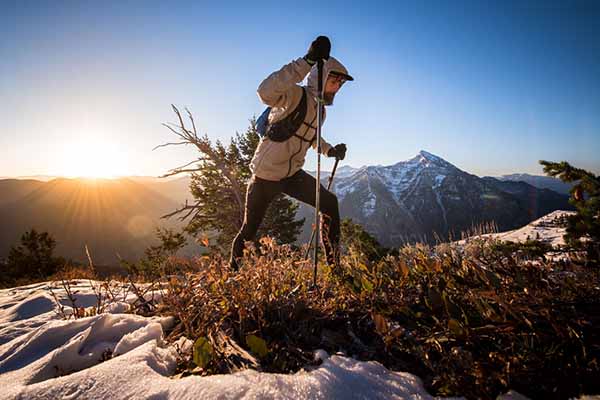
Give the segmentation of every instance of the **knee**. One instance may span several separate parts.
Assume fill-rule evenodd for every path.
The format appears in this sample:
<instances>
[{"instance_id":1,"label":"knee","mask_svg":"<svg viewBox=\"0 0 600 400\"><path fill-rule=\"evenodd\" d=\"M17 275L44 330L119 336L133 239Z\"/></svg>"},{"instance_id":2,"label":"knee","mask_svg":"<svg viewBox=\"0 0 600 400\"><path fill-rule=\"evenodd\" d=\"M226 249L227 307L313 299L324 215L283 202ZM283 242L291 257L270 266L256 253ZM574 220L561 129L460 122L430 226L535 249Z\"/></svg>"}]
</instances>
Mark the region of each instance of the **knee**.
<instances>
[{"instance_id":1,"label":"knee","mask_svg":"<svg viewBox=\"0 0 600 400\"><path fill-rule=\"evenodd\" d=\"M329 195L329 199L331 203L336 205L337 207L338 202L337 195L332 192L328 191Z\"/></svg>"},{"instance_id":2,"label":"knee","mask_svg":"<svg viewBox=\"0 0 600 400\"><path fill-rule=\"evenodd\" d=\"M323 195L323 205L324 209L330 210L332 212L337 213L338 211L338 201L337 196L333 193L329 191L324 191L322 197Z\"/></svg>"}]
</instances>

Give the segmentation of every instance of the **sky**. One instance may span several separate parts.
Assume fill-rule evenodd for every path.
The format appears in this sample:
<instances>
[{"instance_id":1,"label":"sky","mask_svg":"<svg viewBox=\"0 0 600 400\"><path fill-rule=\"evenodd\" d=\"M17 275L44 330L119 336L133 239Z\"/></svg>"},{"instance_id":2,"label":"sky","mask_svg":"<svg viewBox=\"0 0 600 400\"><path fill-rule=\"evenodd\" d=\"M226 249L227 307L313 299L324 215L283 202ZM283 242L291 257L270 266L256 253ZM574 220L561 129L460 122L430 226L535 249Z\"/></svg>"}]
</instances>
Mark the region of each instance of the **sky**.
<instances>
[{"instance_id":1,"label":"sky","mask_svg":"<svg viewBox=\"0 0 600 400\"><path fill-rule=\"evenodd\" d=\"M265 107L255 93L260 82L272 72L304 54L314 37L325 34L332 40L332 55L344 63L356 81L345 83L329 110L322 134L328 142L348 144L345 166L388 165L414 157L421 149L437 155L464 170L480 176L514 173L543 174L537 160L567 161L600 174L600 3L596 1L534 2L443 1L437 2L368 1L287 2L141 1L22 1L2 1L0 16L0 176L51 175L72 176L100 171L109 175L160 175L199 156L192 147L173 146L152 150L155 146L177 139L162 123L176 121L170 104L192 111L200 134L226 142L237 132L245 132L253 115L259 115ZM316 152L307 154L306 169L315 169ZM329 169L333 160L325 159L322 168Z\"/></svg>"}]
</instances>

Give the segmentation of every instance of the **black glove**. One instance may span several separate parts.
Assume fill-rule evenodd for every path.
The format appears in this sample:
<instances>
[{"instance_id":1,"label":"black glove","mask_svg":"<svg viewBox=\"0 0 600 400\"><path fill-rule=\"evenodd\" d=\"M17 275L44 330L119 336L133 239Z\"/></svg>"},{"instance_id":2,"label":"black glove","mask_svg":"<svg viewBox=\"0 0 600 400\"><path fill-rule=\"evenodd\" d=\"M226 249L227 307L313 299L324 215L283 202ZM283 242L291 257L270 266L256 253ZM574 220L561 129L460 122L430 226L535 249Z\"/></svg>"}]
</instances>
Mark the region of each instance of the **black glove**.
<instances>
[{"instance_id":1,"label":"black glove","mask_svg":"<svg viewBox=\"0 0 600 400\"><path fill-rule=\"evenodd\" d=\"M322 59L327 60L329 59L331 48L331 43L328 37L324 36L319 36L312 42L308 51L304 58L310 65L314 65L317 61Z\"/></svg>"},{"instance_id":2,"label":"black glove","mask_svg":"<svg viewBox=\"0 0 600 400\"><path fill-rule=\"evenodd\" d=\"M343 160L345 157L346 151L347 149L345 143L341 143L329 149L329 150L327 154L328 157L335 157L336 159Z\"/></svg>"}]
</instances>

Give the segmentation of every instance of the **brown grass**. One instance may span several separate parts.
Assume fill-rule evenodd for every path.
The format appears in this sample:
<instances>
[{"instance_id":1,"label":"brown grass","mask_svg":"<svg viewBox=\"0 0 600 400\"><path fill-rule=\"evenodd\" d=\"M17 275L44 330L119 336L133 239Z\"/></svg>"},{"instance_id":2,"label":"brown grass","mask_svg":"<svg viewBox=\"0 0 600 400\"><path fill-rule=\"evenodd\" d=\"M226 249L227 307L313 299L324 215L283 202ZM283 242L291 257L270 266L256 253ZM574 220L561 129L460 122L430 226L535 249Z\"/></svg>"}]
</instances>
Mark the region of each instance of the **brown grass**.
<instances>
[{"instance_id":1,"label":"brown grass","mask_svg":"<svg viewBox=\"0 0 600 400\"><path fill-rule=\"evenodd\" d=\"M311 287L313 268L302 260L301 253L263 238L259 250L251 248L246 252L245 268L236 274L230 272L220 257L203 257L196 261L197 272L170 278L159 312L175 316L177 323L167 338L172 341L185 337L196 342L194 362L191 354L182 354L179 372L207 374L227 372L249 367L271 372L293 372L310 363L315 349L339 352L364 360L378 360L391 369L411 372L421 377L429 391L436 395L461 395L471 398L493 398L511 388L534 398L563 398L580 394L600 392L597 381L600 352L600 315L598 271L572 264L560 265L539 259L532 263L517 257L488 241L474 241L462 247L447 244L431 247L423 245L407 246L401 249L398 256L388 256L377 262L370 262L362 255L352 250L342 258L343 271L336 275L325 266L320 266L318 291Z\"/></svg>"}]
</instances>

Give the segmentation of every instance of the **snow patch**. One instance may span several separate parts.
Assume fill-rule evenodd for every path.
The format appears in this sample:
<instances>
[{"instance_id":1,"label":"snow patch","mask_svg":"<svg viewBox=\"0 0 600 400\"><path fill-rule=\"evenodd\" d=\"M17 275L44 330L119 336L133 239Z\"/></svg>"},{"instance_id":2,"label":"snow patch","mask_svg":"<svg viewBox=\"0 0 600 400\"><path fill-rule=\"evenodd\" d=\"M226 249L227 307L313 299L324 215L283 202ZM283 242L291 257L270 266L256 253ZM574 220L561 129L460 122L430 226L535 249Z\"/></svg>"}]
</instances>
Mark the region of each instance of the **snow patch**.
<instances>
[{"instance_id":1,"label":"snow patch","mask_svg":"<svg viewBox=\"0 0 600 400\"><path fill-rule=\"evenodd\" d=\"M435 191L436 202L440 208L446 229L448 226L447 218L446 211L446 210L442 202L441 195L439 191Z\"/></svg>"},{"instance_id":2,"label":"snow patch","mask_svg":"<svg viewBox=\"0 0 600 400\"><path fill-rule=\"evenodd\" d=\"M272 374L248 370L228 375L191 376L180 379L169 378L175 371L177 359L175 348L189 349L193 342L182 337L173 347L163 344L163 329L173 323L173 318L149 318L128 314L102 314L81 319L57 320L57 313L48 311L46 291L52 284L47 282L41 287L21 287L0 291L0 308L8 318L7 324L20 324L23 333L0 346L0 399L72 399L83 398L92 400L157 398L164 399L262 399L404 399L421 400L434 399L425 390L420 379L410 373L390 371L378 362L364 362L338 355L330 355L319 349L314 357L323 362L320 366L293 374ZM78 283L80 294L94 294L90 284ZM116 305L111 311L123 311L122 305ZM520 398L517 393L511 391L512 399ZM55 288L56 295L65 295ZM20 319L10 320L16 314Z\"/></svg>"},{"instance_id":3,"label":"snow patch","mask_svg":"<svg viewBox=\"0 0 600 400\"><path fill-rule=\"evenodd\" d=\"M433 188L435 189L439 188L442 184L446 177L446 175L438 174L434 179L435 184L434 182Z\"/></svg>"},{"instance_id":4,"label":"snow patch","mask_svg":"<svg viewBox=\"0 0 600 400\"><path fill-rule=\"evenodd\" d=\"M364 203L363 208L363 213L365 216L369 216L373 214L376 208L376 197L375 195L371 193L367 201Z\"/></svg>"},{"instance_id":5,"label":"snow patch","mask_svg":"<svg viewBox=\"0 0 600 400\"><path fill-rule=\"evenodd\" d=\"M556 248L565 244L564 237L566 231L566 227L564 223L566 217L575 213L571 211L556 210L520 228L506 232L492 233L475 236L475 237L490 238L504 241L519 242L524 242L528 239L535 240L539 240L549 244ZM470 239L462 240L458 242L460 243Z\"/></svg>"},{"instance_id":6,"label":"snow patch","mask_svg":"<svg viewBox=\"0 0 600 400\"><path fill-rule=\"evenodd\" d=\"M46 398L126 399L137 398L191 399L202 398L287 398L291 399L318 398L430 399L419 378L409 373L390 371L377 362L363 362L337 355L329 356L325 351L317 351L315 357L323 363L310 371L301 371L295 374L269 374L249 370L229 375L217 375L206 377L191 376L181 379L170 379L176 367L176 347L163 344L163 329L173 323L173 318L149 318L123 313L129 309L127 302L118 301L105 307L111 312L85 318L65 320L58 319L49 290L50 286L58 298L63 299L67 294L50 282L40 286L0 290L0 313L5 324L21 324L21 330L12 330L21 333L0 346L0 384L3 389L0 398ZM91 282L73 282L84 305L94 296ZM183 338L176 344L181 348L189 348L192 342Z\"/></svg>"}]
</instances>

